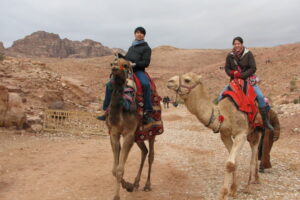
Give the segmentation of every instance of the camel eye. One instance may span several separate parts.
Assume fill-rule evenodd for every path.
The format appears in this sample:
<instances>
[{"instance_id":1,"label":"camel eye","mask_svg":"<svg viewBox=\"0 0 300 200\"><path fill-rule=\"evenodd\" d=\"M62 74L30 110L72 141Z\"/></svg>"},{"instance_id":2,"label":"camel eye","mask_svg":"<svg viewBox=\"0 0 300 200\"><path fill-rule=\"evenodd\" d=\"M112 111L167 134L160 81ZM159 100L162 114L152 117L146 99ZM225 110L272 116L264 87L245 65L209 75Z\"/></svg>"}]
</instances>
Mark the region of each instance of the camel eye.
<instances>
[{"instance_id":1,"label":"camel eye","mask_svg":"<svg viewBox=\"0 0 300 200\"><path fill-rule=\"evenodd\" d=\"M192 82L188 79L185 79L184 81L185 83L189 83Z\"/></svg>"}]
</instances>

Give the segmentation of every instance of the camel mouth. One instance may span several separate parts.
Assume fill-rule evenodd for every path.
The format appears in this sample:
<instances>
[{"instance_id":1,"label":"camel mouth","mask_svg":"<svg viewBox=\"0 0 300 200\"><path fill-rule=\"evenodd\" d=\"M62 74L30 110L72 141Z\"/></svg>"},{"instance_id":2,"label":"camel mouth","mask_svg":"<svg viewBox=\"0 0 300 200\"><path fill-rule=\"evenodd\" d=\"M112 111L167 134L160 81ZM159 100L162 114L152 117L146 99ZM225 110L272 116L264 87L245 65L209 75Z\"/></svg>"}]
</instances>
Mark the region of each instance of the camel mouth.
<instances>
[{"instance_id":1,"label":"camel mouth","mask_svg":"<svg viewBox=\"0 0 300 200\"><path fill-rule=\"evenodd\" d=\"M176 91L177 87L177 86L168 82L167 85L167 87L168 89Z\"/></svg>"},{"instance_id":2,"label":"camel mouth","mask_svg":"<svg viewBox=\"0 0 300 200\"><path fill-rule=\"evenodd\" d=\"M168 89L176 91L178 89L178 85L177 85L175 80L172 78L170 79L169 79L167 83L167 87Z\"/></svg>"}]
</instances>

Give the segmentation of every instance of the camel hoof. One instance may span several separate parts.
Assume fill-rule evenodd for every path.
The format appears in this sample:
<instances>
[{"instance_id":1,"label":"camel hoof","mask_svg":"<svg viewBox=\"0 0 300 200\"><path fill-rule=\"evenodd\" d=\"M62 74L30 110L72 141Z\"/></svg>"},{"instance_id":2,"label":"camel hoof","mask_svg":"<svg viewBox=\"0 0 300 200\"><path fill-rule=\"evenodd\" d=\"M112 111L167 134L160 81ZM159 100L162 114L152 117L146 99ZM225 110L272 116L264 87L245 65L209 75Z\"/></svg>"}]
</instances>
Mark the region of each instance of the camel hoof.
<instances>
[{"instance_id":1,"label":"camel hoof","mask_svg":"<svg viewBox=\"0 0 300 200\"><path fill-rule=\"evenodd\" d=\"M264 173L264 171L265 173L264 168L260 168L259 171L260 173Z\"/></svg>"},{"instance_id":2,"label":"camel hoof","mask_svg":"<svg viewBox=\"0 0 300 200\"><path fill-rule=\"evenodd\" d=\"M234 197L238 196L237 195L237 192L235 191L230 191L229 196Z\"/></svg>"},{"instance_id":3,"label":"camel hoof","mask_svg":"<svg viewBox=\"0 0 300 200\"><path fill-rule=\"evenodd\" d=\"M251 191L249 186L248 186L242 191L247 194L251 194Z\"/></svg>"},{"instance_id":4,"label":"camel hoof","mask_svg":"<svg viewBox=\"0 0 300 200\"><path fill-rule=\"evenodd\" d=\"M139 183L134 183L134 188L137 189L139 188Z\"/></svg>"},{"instance_id":5,"label":"camel hoof","mask_svg":"<svg viewBox=\"0 0 300 200\"><path fill-rule=\"evenodd\" d=\"M148 192L152 190L150 186L145 186L143 190L143 191Z\"/></svg>"},{"instance_id":6,"label":"camel hoof","mask_svg":"<svg viewBox=\"0 0 300 200\"><path fill-rule=\"evenodd\" d=\"M112 199L115 200L120 200L120 197L118 196L116 196Z\"/></svg>"},{"instance_id":7,"label":"camel hoof","mask_svg":"<svg viewBox=\"0 0 300 200\"><path fill-rule=\"evenodd\" d=\"M130 183L125 181L126 180L122 180L121 182L122 188L126 189L127 192L133 192L134 188L133 184Z\"/></svg>"}]
</instances>

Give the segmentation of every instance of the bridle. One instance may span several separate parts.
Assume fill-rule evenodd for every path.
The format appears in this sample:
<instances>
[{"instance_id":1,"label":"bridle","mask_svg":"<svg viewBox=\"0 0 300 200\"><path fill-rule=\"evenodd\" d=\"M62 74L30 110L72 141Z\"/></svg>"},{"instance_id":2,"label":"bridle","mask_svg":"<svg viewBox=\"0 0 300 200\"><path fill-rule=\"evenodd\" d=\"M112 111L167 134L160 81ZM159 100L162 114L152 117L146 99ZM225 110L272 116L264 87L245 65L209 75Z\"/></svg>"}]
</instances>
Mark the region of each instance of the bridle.
<instances>
[{"instance_id":1,"label":"bridle","mask_svg":"<svg viewBox=\"0 0 300 200\"><path fill-rule=\"evenodd\" d=\"M200 83L198 82L191 86L187 86L182 84L182 77L183 76L179 75L179 85L177 90L176 91L176 103L178 100L178 95L188 95L191 91L193 89L199 85ZM218 116L218 121L220 122L217 130L212 129L214 133L218 133L220 130L224 120L224 117L220 114L220 110L218 109L217 108ZM207 127L209 127L217 118L215 115L215 110L213 106L210 118L208 123L204 125ZM184 94L182 92L181 88L185 88L188 89L188 92Z\"/></svg>"},{"instance_id":2,"label":"bridle","mask_svg":"<svg viewBox=\"0 0 300 200\"><path fill-rule=\"evenodd\" d=\"M178 95L188 95L191 91L193 89L200 84L198 83L200 82L193 84L195 85L189 86L183 85L182 82L182 75L179 75L179 85L177 89L176 90L176 103L178 100ZM184 94L182 92L181 88L189 89L188 90L188 92Z\"/></svg>"}]
</instances>

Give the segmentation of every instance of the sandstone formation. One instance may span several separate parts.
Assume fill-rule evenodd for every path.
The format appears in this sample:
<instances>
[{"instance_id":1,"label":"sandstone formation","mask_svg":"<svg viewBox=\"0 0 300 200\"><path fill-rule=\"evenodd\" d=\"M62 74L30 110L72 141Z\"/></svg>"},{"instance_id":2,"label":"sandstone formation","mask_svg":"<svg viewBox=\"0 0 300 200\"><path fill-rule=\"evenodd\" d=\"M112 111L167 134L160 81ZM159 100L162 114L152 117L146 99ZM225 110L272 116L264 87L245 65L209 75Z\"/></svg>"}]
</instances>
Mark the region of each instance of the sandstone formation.
<instances>
[{"instance_id":1,"label":"sandstone formation","mask_svg":"<svg viewBox=\"0 0 300 200\"><path fill-rule=\"evenodd\" d=\"M100 43L92 40L86 39L82 41L74 41L67 39L61 39L58 34L50 33L43 31L37 31L26 37L22 39L15 41L11 47L6 50L6 54L10 56L21 57L53 57L60 58L75 57L79 58L94 57L104 56L113 54L110 48L104 46ZM1 43L0 45L0 52L1 50Z\"/></svg>"}]
</instances>

